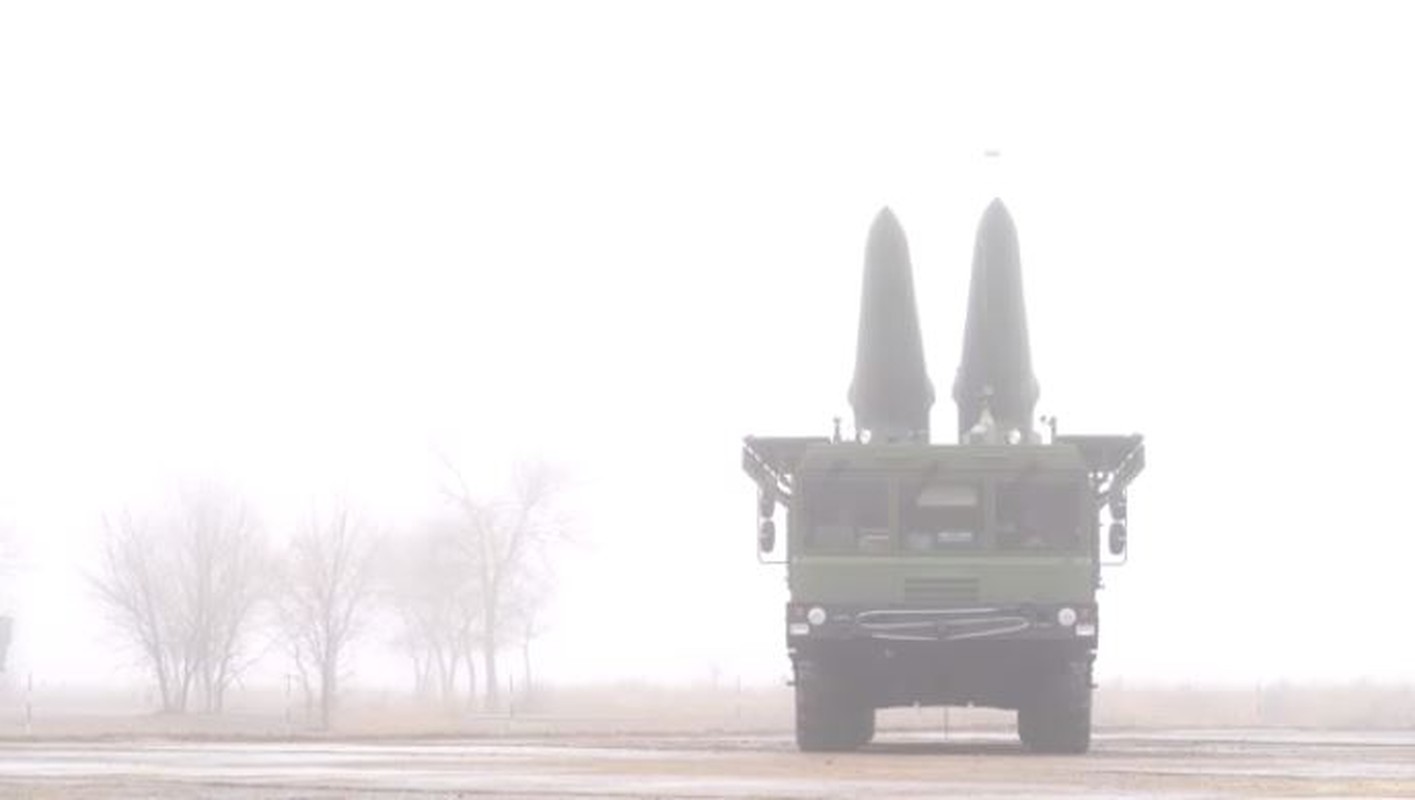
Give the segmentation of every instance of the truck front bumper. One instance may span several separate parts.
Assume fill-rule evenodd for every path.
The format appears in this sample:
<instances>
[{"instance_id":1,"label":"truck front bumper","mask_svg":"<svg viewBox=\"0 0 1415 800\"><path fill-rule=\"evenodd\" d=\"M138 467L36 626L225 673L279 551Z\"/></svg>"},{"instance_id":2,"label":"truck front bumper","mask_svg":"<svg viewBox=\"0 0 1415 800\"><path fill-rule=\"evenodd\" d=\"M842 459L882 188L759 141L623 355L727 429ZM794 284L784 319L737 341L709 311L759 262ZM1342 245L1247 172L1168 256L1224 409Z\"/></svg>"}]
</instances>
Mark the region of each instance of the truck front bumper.
<instances>
[{"instance_id":1,"label":"truck front bumper","mask_svg":"<svg viewBox=\"0 0 1415 800\"><path fill-rule=\"evenodd\" d=\"M1091 670L1097 647L1097 623L1094 605L1032 605L930 609L845 607L807 604L788 608L788 649L793 662L807 661L825 665L850 683L865 701L877 708L912 705L982 705L1013 710L1054 696L1059 686L1079 704L1089 697Z\"/></svg>"},{"instance_id":2,"label":"truck front bumper","mask_svg":"<svg viewBox=\"0 0 1415 800\"><path fill-rule=\"evenodd\" d=\"M1049 604L945 608L896 608L794 603L787 606L787 639L790 646L811 642L831 642L858 641L899 642L1029 641L1079 643L1094 648L1098 637L1098 620L1094 604Z\"/></svg>"}]
</instances>

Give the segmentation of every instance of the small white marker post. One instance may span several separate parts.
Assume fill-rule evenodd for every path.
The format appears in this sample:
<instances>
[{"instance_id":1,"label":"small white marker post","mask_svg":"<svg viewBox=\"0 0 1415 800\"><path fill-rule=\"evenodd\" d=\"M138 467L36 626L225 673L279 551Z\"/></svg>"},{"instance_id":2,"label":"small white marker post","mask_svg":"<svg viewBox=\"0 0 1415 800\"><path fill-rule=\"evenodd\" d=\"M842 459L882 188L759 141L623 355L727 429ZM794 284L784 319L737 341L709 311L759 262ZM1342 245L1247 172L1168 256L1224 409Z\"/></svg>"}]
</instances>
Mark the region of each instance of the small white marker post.
<instances>
[{"instance_id":1,"label":"small white marker post","mask_svg":"<svg viewBox=\"0 0 1415 800\"><path fill-rule=\"evenodd\" d=\"M742 694L743 686L740 674L736 681L736 688L734 708L734 719L738 729L742 729L742 705L743 701Z\"/></svg>"},{"instance_id":2,"label":"small white marker post","mask_svg":"<svg viewBox=\"0 0 1415 800\"><path fill-rule=\"evenodd\" d=\"M503 730L508 735L512 727L512 721L515 716L515 684L513 675L508 675L507 710Z\"/></svg>"}]
</instances>

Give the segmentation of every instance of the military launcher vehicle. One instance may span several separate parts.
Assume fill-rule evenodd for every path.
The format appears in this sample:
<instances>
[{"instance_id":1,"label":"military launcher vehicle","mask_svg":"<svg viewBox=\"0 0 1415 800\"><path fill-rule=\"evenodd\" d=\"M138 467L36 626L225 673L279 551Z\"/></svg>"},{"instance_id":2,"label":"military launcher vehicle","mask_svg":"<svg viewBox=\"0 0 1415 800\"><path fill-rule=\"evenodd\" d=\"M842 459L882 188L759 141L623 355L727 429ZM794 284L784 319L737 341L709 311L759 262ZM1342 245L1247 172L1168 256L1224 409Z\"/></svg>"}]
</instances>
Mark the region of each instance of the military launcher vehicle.
<instances>
[{"instance_id":1,"label":"military launcher vehicle","mask_svg":"<svg viewBox=\"0 0 1415 800\"><path fill-rule=\"evenodd\" d=\"M918 705L993 707L1018 711L1019 738L1033 752L1084 753L1090 745L1092 677L1101 624L1097 597L1103 560L1099 531L1109 517L1107 550L1118 564L1127 547L1126 489L1145 465L1140 435L1057 435L1054 417L1039 432L1032 419L1039 392L1031 362L1016 229L1004 205L994 200L978 227L969 293L962 357L951 392L958 409L958 443L931 443L929 418L935 392L925 367L908 247L903 231L888 208L874 221L866 248L855 374L848 394L854 413L854 434L807 437L746 437L742 465L758 488L758 557L776 553L776 510L785 508L787 581L786 642L794 673L797 744L806 751L855 749L872 741L876 709Z\"/></svg>"}]
</instances>

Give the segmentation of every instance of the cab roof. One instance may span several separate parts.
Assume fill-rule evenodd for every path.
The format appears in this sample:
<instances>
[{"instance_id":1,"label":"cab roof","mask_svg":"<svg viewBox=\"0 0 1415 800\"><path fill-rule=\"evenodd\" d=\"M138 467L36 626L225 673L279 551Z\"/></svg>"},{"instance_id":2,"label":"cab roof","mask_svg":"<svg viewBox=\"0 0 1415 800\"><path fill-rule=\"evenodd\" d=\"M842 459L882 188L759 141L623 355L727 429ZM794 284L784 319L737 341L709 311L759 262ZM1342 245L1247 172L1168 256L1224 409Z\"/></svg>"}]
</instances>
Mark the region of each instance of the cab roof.
<instances>
[{"instance_id":1,"label":"cab roof","mask_svg":"<svg viewBox=\"0 0 1415 800\"><path fill-rule=\"evenodd\" d=\"M803 476L845 472L856 474L871 473L959 472L963 473L1014 472L1021 470L1086 473L1086 463L1079 449L1067 444L1023 445L889 444L831 443L811 445L802 450L795 472Z\"/></svg>"}]
</instances>

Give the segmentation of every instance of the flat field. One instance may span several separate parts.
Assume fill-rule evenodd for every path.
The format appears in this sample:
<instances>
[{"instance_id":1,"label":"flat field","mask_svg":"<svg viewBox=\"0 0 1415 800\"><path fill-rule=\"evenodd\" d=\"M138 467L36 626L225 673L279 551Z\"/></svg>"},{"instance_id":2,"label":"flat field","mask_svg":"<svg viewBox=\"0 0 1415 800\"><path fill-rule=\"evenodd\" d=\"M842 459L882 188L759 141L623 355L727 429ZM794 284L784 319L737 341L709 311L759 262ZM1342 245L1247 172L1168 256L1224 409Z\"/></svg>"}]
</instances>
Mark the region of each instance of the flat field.
<instances>
[{"instance_id":1,"label":"flat field","mask_svg":"<svg viewBox=\"0 0 1415 800\"><path fill-rule=\"evenodd\" d=\"M245 798L544 797L721 798L892 797L1415 797L1415 727L1409 723L1410 694L1400 688L1356 687L1278 690L1110 689L1099 694L1093 752L1076 758L1027 755L1016 742L1011 714L977 710L904 709L881 712L877 741L862 752L826 755L798 753L790 737L791 695L776 689L618 687L550 691L511 714L470 714L366 694L350 703L335 731L317 731L304 724L301 711L253 696L223 715L155 715L91 697L50 697L29 712L27 728L9 701L0 720L0 796L31 798Z\"/></svg>"},{"instance_id":2,"label":"flat field","mask_svg":"<svg viewBox=\"0 0 1415 800\"><path fill-rule=\"evenodd\" d=\"M553 738L358 742L247 742L9 743L0 750L0 795L29 798L345 798L445 797L782 798L846 797L917 798L947 795L974 797L1415 797L1415 735L1259 731L1101 734L1091 755L1076 757L1037 757L1023 753L1009 737L974 734L962 739L888 733L865 751L843 755L809 755L796 752L787 736L584 736Z\"/></svg>"}]
</instances>

